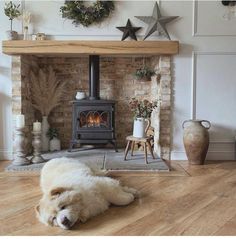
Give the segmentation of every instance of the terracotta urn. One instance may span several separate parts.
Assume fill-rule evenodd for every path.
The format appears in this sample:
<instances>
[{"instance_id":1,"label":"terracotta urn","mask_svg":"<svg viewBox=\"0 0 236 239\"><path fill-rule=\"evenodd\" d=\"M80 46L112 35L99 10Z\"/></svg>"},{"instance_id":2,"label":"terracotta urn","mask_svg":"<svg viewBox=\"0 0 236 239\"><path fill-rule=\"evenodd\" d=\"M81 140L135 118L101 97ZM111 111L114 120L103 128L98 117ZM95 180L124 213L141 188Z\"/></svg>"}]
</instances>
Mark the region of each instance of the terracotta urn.
<instances>
[{"instance_id":1,"label":"terracotta urn","mask_svg":"<svg viewBox=\"0 0 236 239\"><path fill-rule=\"evenodd\" d=\"M204 164L209 145L209 134L208 129L210 129L211 125L209 121L205 120L188 120L184 121L182 126L184 130L183 140L186 153L188 159L190 164L195 165L202 165ZM207 123L204 126L203 123Z\"/></svg>"}]
</instances>

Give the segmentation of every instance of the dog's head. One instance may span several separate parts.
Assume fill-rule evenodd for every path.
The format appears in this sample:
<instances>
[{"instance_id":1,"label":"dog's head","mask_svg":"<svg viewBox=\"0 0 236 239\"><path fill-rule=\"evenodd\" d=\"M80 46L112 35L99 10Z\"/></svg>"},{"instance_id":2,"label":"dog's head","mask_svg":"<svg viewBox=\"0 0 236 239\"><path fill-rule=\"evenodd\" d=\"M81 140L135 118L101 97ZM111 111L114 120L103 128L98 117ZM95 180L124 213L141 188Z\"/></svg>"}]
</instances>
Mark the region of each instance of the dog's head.
<instances>
[{"instance_id":1,"label":"dog's head","mask_svg":"<svg viewBox=\"0 0 236 239\"><path fill-rule=\"evenodd\" d=\"M48 195L44 195L36 207L36 212L38 217L41 222L47 225L54 226L58 226L64 229L69 229L75 224L77 220L79 220L82 213L82 199L81 194L70 188L57 187L59 188L52 189Z\"/></svg>"}]
</instances>

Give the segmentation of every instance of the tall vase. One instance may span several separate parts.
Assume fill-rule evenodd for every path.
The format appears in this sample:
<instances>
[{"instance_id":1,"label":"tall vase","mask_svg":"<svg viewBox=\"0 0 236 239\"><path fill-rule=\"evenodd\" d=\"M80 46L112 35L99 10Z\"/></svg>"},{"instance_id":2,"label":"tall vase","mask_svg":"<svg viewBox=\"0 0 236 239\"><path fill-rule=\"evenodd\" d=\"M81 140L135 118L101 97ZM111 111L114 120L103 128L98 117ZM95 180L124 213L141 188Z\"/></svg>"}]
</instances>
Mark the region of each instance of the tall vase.
<instances>
[{"instance_id":1,"label":"tall vase","mask_svg":"<svg viewBox=\"0 0 236 239\"><path fill-rule=\"evenodd\" d=\"M29 40L28 30L28 26L25 26L23 30L23 40Z\"/></svg>"},{"instance_id":2,"label":"tall vase","mask_svg":"<svg viewBox=\"0 0 236 239\"><path fill-rule=\"evenodd\" d=\"M150 126L150 119L141 118L137 118L134 120L133 131L133 137L142 138L146 137L146 135L147 131Z\"/></svg>"},{"instance_id":3,"label":"tall vase","mask_svg":"<svg viewBox=\"0 0 236 239\"><path fill-rule=\"evenodd\" d=\"M48 138L47 133L49 129L48 116L43 116L42 119L42 134L41 138L42 142L42 151L45 152L49 151L49 136Z\"/></svg>"},{"instance_id":4,"label":"tall vase","mask_svg":"<svg viewBox=\"0 0 236 239\"><path fill-rule=\"evenodd\" d=\"M205 120L188 120L184 121L182 126L184 130L183 140L186 153L188 159L190 164L197 165L202 165L204 164L209 145L209 134L208 129L210 129L211 125L209 121ZM207 127L202 124L203 122L207 123Z\"/></svg>"}]
</instances>

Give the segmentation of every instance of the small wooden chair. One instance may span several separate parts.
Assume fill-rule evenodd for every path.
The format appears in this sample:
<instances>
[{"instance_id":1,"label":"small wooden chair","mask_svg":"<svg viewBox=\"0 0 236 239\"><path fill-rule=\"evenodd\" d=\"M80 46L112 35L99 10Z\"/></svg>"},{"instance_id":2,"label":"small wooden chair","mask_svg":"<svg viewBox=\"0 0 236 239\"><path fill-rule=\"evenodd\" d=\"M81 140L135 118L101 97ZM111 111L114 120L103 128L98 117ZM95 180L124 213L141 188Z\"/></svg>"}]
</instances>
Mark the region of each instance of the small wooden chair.
<instances>
[{"instance_id":1,"label":"small wooden chair","mask_svg":"<svg viewBox=\"0 0 236 239\"><path fill-rule=\"evenodd\" d=\"M132 136L127 136L126 139L128 141L127 144L125 151L125 155L124 159L125 161L130 147L131 145L131 156L133 156L134 147L136 143L143 143L144 147L144 151L145 159L146 164L148 164L147 157L147 147L148 147L151 154L153 158L154 159L155 159L152 148L151 143L152 138L153 137L149 136L142 138L138 138L131 135Z\"/></svg>"}]
</instances>

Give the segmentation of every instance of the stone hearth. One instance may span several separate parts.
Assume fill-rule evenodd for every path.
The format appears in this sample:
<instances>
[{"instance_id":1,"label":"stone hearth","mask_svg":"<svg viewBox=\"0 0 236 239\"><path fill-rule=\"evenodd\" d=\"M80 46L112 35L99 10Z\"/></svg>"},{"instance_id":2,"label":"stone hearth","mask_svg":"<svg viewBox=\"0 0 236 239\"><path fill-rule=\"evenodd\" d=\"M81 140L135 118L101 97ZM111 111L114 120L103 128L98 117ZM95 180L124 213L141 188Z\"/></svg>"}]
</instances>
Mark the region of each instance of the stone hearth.
<instances>
[{"instance_id":1,"label":"stone hearth","mask_svg":"<svg viewBox=\"0 0 236 239\"><path fill-rule=\"evenodd\" d=\"M118 147L124 147L126 135L132 134L132 129L133 119L128 107L129 100L133 97L140 99L157 100L159 96L161 100L160 112L157 110L153 112L152 121L152 125L155 131L155 150L162 159L170 160L171 130L171 57L162 55L164 56L134 57L111 57L101 56L100 67L100 95L102 99L112 100L116 100L116 136ZM33 122L37 119L41 121L39 112L35 111L31 105L29 98L29 94L31 82L30 75L30 70L37 72L39 68L44 68L51 66L56 73L56 77L63 81L67 81L66 90L67 93L61 105L53 110L49 118L49 122L52 127L58 128L63 149L68 149L71 138L72 108L71 102L74 98L76 93L80 88L88 92L89 83L88 78L88 56L78 57L41 57L22 55L12 57L13 104L12 110L14 116L21 113L25 115L28 142L27 147L29 153L31 150L31 134ZM159 73L161 77L152 77L152 81L148 82L140 82L136 80L133 74L136 69L142 66L144 62L153 66Z\"/></svg>"}]
</instances>

